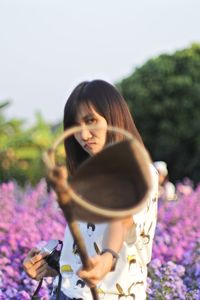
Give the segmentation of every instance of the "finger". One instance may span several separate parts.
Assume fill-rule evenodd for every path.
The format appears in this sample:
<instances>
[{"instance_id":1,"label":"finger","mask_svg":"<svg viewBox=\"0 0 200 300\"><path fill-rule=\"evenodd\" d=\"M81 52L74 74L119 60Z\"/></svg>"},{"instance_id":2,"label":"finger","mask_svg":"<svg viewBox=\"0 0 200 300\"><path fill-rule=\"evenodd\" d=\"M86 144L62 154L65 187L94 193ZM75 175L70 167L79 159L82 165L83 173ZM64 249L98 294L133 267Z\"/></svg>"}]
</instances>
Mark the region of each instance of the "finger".
<instances>
[{"instance_id":1,"label":"finger","mask_svg":"<svg viewBox=\"0 0 200 300\"><path fill-rule=\"evenodd\" d=\"M94 279L98 278L98 274L95 268L93 269L88 271L84 270L79 270L77 274L79 274L77 275L83 279L90 280L90 279Z\"/></svg>"},{"instance_id":2,"label":"finger","mask_svg":"<svg viewBox=\"0 0 200 300\"><path fill-rule=\"evenodd\" d=\"M40 252L34 256L30 259L31 263L34 264L41 260L43 260L43 258L44 258L48 255L50 255L46 252Z\"/></svg>"},{"instance_id":3,"label":"finger","mask_svg":"<svg viewBox=\"0 0 200 300\"><path fill-rule=\"evenodd\" d=\"M36 275L34 279L38 281L39 281L45 277L46 273L46 271L45 271L41 272L41 273Z\"/></svg>"},{"instance_id":4,"label":"finger","mask_svg":"<svg viewBox=\"0 0 200 300\"><path fill-rule=\"evenodd\" d=\"M93 267L100 261L101 256L99 255L97 255L89 258L89 262L92 268Z\"/></svg>"},{"instance_id":5,"label":"finger","mask_svg":"<svg viewBox=\"0 0 200 300\"><path fill-rule=\"evenodd\" d=\"M87 282L86 280L86 285L90 288L96 287L98 283L99 282L95 280L91 282Z\"/></svg>"},{"instance_id":6,"label":"finger","mask_svg":"<svg viewBox=\"0 0 200 300\"><path fill-rule=\"evenodd\" d=\"M92 287L96 287L100 281L101 280L98 280L94 278L90 278L89 280L84 279L85 282L87 286L91 288Z\"/></svg>"},{"instance_id":7,"label":"finger","mask_svg":"<svg viewBox=\"0 0 200 300\"><path fill-rule=\"evenodd\" d=\"M23 262L23 266L25 270L31 268L34 263L33 258L33 257L37 256L40 252L41 251L37 248L32 248L28 253Z\"/></svg>"},{"instance_id":8,"label":"finger","mask_svg":"<svg viewBox=\"0 0 200 300\"><path fill-rule=\"evenodd\" d=\"M33 268L38 271L39 269L48 264L46 262L44 259L41 260L35 263L32 267Z\"/></svg>"},{"instance_id":9,"label":"finger","mask_svg":"<svg viewBox=\"0 0 200 300\"><path fill-rule=\"evenodd\" d=\"M37 275L42 272L40 271L45 269L46 268L42 266L45 266L46 262L43 260L42 260L38 262L37 263L27 270L27 273L31 278L36 279Z\"/></svg>"},{"instance_id":10,"label":"finger","mask_svg":"<svg viewBox=\"0 0 200 300\"><path fill-rule=\"evenodd\" d=\"M31 249L28 253L27 257L31 257L29 258L33 257L39 253L41 251L37 248L35 247Z\"/></svg>"},{"instance_id":11,"label":"finger","mask_svg":"<svg viewBox=\"0 0 200 300\"><path fill-rule=\"evenodd\" d=\"M26 272L32 265L31 261L26 259L23 261L23 267Z\"/></svg>"},{"instance_id":12,"label":"finger","mask_svg":"<svg viewBox=\"0 0 200 300\"><path fill-rule=\"evenodd\" d=\"M97 255L93 257L89 257L89 261L90 269L84 269L82 268L78 270L77 274L80 274L82 276L89 276L93 277L91 276L95 275L96 271L95 270L95 266L97 266L98 262L99 264L100 259L99 255Z\"/></svg>"},{"instance_id":13,"label":"finger","mask_svg":"<svg viewBox=\"0 0 200 300\"><path fill-rule=\"evenodd\" d=\"M23 267L26 271L31 268L33 267L33 263L32 263L30 258L26 258L23 262Z\"/></svg>"},{"instance_id":14,"label":"finger","mask_svg":"<svg viewBox=\"0 0 200 300\"><path fill-rule=\"evenodd\" d=\"M48 268L48 264L46 263L44 264L40 267L37 269L37 273L35 277L36 280L40 280L46 276L47 274Z\"/></svg>"},{"instance_id":15,"label":"finger","mask_svg":"<svg viewBox=\"0 0 200 300\"><path fill-rule=\"evenodd\" d=\"M38 260L38 259L30 258L25 258L25 260L23 262L23 266L26 271L32 268L36 269L35 268L38 266L34 266L37 264ZM40 262L41 260L41 259L39 260Z\"/></svg>"}]
</instances>

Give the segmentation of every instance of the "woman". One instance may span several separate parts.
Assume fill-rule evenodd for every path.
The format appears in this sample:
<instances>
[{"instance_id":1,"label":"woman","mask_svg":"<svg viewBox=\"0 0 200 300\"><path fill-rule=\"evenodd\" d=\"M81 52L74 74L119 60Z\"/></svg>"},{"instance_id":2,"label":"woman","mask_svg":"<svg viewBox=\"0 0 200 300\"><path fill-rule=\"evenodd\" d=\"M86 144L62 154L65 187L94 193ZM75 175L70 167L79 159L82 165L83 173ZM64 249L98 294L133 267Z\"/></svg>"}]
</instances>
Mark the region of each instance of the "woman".
<instances>
[{"instance_id":1,"label":"woman","mask_svg":"<svg viewBox=\"0 0 200 300\"><path fill-rule=\"evenodd\" d=\"M87 300L92 299L89 287L96 285L98 290L99 298L107 300L126 299L134 299L139 300L146 299L146 289L147 265L150 261L152 249L152 245L156 222L158 186L158 182L157 174L153 166L150 166L153 182L153 188L144 208L140 212L129 218L123 221L117 221L106 224L90 224L79 222L79 228L84 238L91 261L92 267L89 271L80 269L80 261L72 238L68 228L66 228L63 247L60 260L60 269L62 276L62 295L63 299L82 299ZM65 149L68 159L67 163L69 172L73 175L77 167L90 156L94 155L103 149L104 145L125 139L122 135L115 133L107 133L106 129L108 125L119 127L128 131L143 145L139 132L137 130L127 105L125 101L118 91L110 84L101 80L95 80L90 82L83 82L75 88L66 103L64 113L64 128L65 130L75 125L81 125L83 129L80 133L76 134L65 141ZM40 254L37 249L33 249L24 261L24 267L28 275L39 280L46 276L52 276L56 274L49 269L43 258L46 254ZM100 125L101 129L95 130L88 130L87 126L92 124ZM92 228L88 234L88 227Z\"/></svg>"}]
</instances>

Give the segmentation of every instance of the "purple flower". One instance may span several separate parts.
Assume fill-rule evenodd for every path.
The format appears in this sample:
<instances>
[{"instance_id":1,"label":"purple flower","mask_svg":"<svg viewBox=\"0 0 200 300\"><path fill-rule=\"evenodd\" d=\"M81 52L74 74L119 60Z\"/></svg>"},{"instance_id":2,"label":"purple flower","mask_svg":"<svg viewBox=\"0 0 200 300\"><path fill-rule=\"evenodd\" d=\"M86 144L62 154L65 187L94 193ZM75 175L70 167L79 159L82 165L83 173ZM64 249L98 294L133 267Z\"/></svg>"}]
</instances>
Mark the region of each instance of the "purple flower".
<instances>
[{"instance_id":1,"label":"purple flower","mask_svg":"<svg viewBox=\"0 0 200 300\"><path fill-rule=\"evenodd\" d=\"M22 191L16 184L10 183L0 185L0 209L3 209L4 213L1 217L0 224L0 268L3 272L0 272L0 299L10 300L9 299L23 300L30 299L30 295L32 295L37 286L38 283L27 276L23 270L22 265L23 259L31 248L36 245L39 241L52 239L54 235L58 239L63 239L66 223L58 206L55 206L55 196L52 194L49 195L46 193L44 181L42 181L34 188L28 186ZM41 289L41 299L49 299L49 288L51 285L51 280L48 279L48 282L45 281Z\"/></svg>"},{"instance_id":2,"label":"purple flower","mask_svg":"<svg viewBox=\"0 0 200 300\"><path fill-rule=\"evenodd\" d=\"M1 216L0 223L0 271L0 300L28 300L36 288L38 283L27 276L23 270L22 265L22 261L32 246L41 246L41 241L46 241L50 239L63 239L66 222L56 202L54 193L47 194L44 179L34 188L27 185L23 190L14 182L0 184L0 208L4 212ZM199 291L200 281L200 210L199 202L200 200L200 184L194 191L191 183L189 184L190 193L179 193L177 201L159 203L158 220L154 242L152 260L149 265L148 284L148 300L163 299L200 299ZM49 290L52 281L48 278L43 284L40 294L40 298L44 300L49 298ZM179 190L183 191L189 182L179 183Z\"/></svg>"}]
</instances>

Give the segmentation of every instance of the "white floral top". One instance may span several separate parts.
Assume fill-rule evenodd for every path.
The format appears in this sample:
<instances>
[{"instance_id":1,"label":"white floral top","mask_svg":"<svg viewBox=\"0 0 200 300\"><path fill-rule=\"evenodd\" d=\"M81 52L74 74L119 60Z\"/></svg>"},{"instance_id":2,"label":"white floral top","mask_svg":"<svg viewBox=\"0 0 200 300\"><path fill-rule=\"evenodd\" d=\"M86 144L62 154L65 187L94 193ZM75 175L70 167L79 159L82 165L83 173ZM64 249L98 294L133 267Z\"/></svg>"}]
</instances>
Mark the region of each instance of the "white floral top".
<instances>
[{"instance_id":1,"label":"white floral top","mask_svg":"<svg viewBox=\"0 0 200 300\"><path fill-rule=\"evenodd\" d=\"M140 300L146 299L147 264L151 261L152 245L154 236L157 217L158 180L157 172L152 165L151 170L153 181L153 187L145 206L141 211L133 216L133 218L135 225L130 231L127 239L124 243L119 255L119 259L115 271L107 274L97 288L99 299L110 300L127 300L131 299ZM90 289L86 286L85 282L76 275L77 270L81 267L81 262L77 250L70 233L68 227L66 227L63 248L60 261L60 270L62 274L62 286L61 288L64 294L71 298L81 300L92 300ZM99 224L84 223L80 221L79 225L81 233L84 238L89 256L93 256L100 253L102 250L102 242L107 223Z\"/></svg>"}]
</instances>

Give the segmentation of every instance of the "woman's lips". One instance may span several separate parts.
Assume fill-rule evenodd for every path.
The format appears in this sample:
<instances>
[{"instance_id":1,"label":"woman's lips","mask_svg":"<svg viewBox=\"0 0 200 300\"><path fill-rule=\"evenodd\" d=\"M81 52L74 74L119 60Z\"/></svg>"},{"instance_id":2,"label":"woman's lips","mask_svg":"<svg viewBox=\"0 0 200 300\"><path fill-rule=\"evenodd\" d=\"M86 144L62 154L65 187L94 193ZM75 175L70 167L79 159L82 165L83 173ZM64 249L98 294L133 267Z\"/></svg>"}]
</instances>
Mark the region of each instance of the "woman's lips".
<instances>
[{"instance_id":1,"label":"woman's lips","mask_svg":"<svg viewBox=\"0 0 200 300\"><path fill-rule=\"evenodd\" d=\"M89 143L85 143L84 148L92 148L93 145L95 145L95 142L87 142Z\"/></svg>"}]
</instances>

